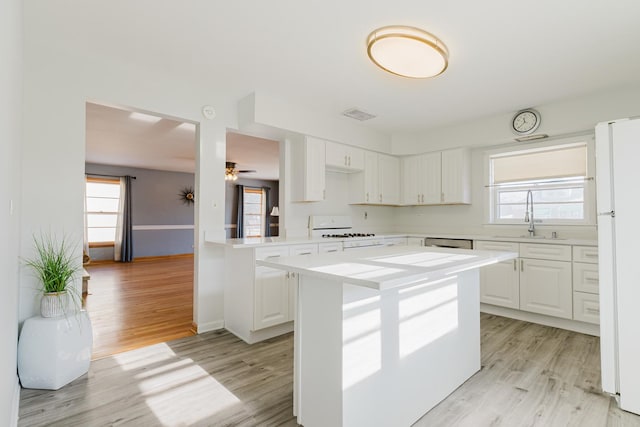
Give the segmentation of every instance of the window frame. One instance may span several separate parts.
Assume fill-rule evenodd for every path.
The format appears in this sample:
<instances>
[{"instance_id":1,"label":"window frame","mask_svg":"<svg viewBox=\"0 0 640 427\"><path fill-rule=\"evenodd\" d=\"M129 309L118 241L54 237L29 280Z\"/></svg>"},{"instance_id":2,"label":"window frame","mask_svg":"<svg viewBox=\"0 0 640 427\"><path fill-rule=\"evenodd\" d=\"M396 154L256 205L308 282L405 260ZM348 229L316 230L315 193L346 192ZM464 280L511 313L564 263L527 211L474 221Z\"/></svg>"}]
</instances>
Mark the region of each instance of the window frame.
<instances>
[{"instance_id":1,"label":"window frame","mask_svg":"<svg viewBox=\"0 0 640 427\"><path fill-rule=\"evenodd\" d=\"M563 219L555 218L551 219L535 218L536 225L575 226L595 226L596 222L595 176L595 143L593 133L576 136L551 139L543 142L513 145L485 151L484 156L484 181L485 223L489 225L522 225L525 219L501 219L497 218L498 210L498 189L522 188L528 190L562 188L570 187L572 183L579 182L583 189L584 219ZM586 175L584 179L571 180L555 179L541 180L530 185L522 184L492 184L492 159L498 156L530 151L546 151L580 145L586 145L587 161Z\"/></svg>"},{"instance_id":2,"label":"window frame","mask_svg":"<svg viewBox=\"0 0 640 427\"><path fill-rule=\"evenodd\" d=\"M245 186L243 190L245 194L243 194L243 237L260 238L265 237L266 232L265 228L265 224L267 220L266 209L265 190L260 187L255 187ZM259 215L246 213L246 193L260 193L260 203L261 209ZM260 220L260 235L248 235L247 230L247 215L254 216L259 216Z\"/></svg>"},{"instance_id":3,"label":"window frame","mask_svg":"<svg viewBox=\"0 0 640 427\"><path fill-rule=\"evenodd\" d=\"M87 183L91 182L96 183L100 183L111 184L120 186L120 179L116 178L96 177L90 176L85 177L85 188ZM88 244L89 248L94 248L115 247L115 240L113 241L97 242L93 242L89 241ZM85 211L85 216L92 214L99 214L104 212ZM120 194L118 199L120 203L122 194ZM89 227L87 224L87 229L92 228L98 228L96 227ZM85 199L88 197L85 189ZM118 211L115 212L117 215ZM112 212L107 212L110 214ZM85 204L86 206L86 199Z\"/></svg>"}]
</instances>

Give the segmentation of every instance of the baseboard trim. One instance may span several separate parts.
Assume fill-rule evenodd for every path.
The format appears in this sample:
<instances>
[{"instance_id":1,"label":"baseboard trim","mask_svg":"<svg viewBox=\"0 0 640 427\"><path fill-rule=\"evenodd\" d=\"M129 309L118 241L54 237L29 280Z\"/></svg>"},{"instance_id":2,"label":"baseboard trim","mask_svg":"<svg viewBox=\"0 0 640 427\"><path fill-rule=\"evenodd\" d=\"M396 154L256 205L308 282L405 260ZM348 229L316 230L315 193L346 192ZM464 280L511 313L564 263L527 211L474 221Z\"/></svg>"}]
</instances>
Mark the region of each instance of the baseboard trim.
<instances>
[{"instance_id":1,"label":"baseboard trim","mask_svg":"<svg viewBox=\"0 0 640 427\"><path fill-rule=\"evenodd\" d=\"M20 389L19 379L16 375L12 403L11 412L9 420L9 427L17 427L18 423L19 409L20 393L21 387Z\"/></svg>"},{"instance_id":2,"label":"baseboard trim","mask_svg":"<svg viewBox=\"0 0 640 427\"><path fill-rule=\"evenodd\" d=\"M486 313L520 320L573 331L589 335L598 336L600 335L599 325L592 324L573 320L558 318L502 307L481 303L480 307L480 311Z\"/></svg>"},{"instance_id":3,"label":"baseboard trim","mask_svg":"<svg viewBox=\"0 0 640 427\"><path fill-rule=\"evenodd\" d=\"M192 323L192 327L196 332L198 334L211 331L222 329L224 328L224 320L218 320L216 321L196 324L195 322Z\"/></svg>"}]
</instances>

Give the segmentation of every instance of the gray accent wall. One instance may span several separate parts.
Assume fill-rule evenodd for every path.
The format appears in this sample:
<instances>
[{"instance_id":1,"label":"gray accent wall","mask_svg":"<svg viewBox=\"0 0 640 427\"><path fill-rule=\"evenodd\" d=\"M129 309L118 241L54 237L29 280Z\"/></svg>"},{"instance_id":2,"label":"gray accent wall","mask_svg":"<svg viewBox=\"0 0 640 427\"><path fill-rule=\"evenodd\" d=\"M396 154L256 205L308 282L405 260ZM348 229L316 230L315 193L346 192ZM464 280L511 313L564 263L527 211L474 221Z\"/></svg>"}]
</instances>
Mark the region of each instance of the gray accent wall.
<instances>
[{"instance_id":1,"label":"gray accent wall","mask_svg":"<svg viewBox=\"0 0 640 427\"><path fill-rule=\"evenodd\" d=\"M132 205L133 245L134 258L153 256L160 256L193 253L194 237L194 204L184 204L179 195L180 191L186 187L194 188L194 174L186 173L85 163L85 171L88 175L92 173L118 176L129 175L137 177L132 182ZM106 248L90 248L90 255L93 260L104 260L113 259L113 247ZM178 229L161 229L135 230L136 226L181 226L190 228Z\"/></svg>"},{"instance_id":2,"label":"gray accent wall","mask_svg":"<svg viewBox=\"0 0 640 427\"><path fill-rule=\"evenodd\" d=\"M227 181L225 188L225 225L227 238L236 238L237 210L237 193L236 186L241 185L258 188L267 187L271 188L269 196L270 200L267 212L270 213L274 206L279 206L279 181L240 178L236 181ZM272 236L279 236L279 217L270 217L271 230Z\"/></svg>"}]
</instances>

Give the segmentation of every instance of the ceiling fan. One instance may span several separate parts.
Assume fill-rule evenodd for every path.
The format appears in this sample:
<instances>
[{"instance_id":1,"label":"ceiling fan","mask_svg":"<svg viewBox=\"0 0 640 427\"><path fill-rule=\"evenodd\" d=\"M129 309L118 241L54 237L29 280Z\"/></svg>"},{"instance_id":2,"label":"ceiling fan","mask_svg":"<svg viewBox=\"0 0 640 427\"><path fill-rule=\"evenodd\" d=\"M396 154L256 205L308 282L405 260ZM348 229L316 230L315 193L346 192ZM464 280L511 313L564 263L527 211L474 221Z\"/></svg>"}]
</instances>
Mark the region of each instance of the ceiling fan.
<instances>
[{"instance_id":1,"label":"ceiling fan","mask_svg":"<svg viewBox=\"0 0 640 427\"><path fill-rule=\"evenodd\" d=\"M238 174L241 173L255 173L258 171L254 170L248 170L250 169L242 170L238 170L236 167L236 163L234 162L226 162L225 176L225 180L228 181L234 181L238 179Z\"/></svg>"}]
</instances>

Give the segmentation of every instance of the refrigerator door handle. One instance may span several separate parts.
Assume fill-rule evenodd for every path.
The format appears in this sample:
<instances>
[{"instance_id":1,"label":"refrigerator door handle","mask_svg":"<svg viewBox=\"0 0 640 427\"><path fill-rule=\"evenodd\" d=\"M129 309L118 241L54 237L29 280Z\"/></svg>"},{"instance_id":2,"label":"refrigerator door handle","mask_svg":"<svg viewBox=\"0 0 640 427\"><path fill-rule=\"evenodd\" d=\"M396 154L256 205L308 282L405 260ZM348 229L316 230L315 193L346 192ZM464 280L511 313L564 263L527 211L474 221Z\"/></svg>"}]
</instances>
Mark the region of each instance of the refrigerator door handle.
<instances>
[{"instance_id":1,"label":"refrigerator door handle","mask_svg":"<svg viewBox=\"0 0 640 427\"><path fill-rule=\"evenodd\" d=\"M598 216L612 216L610 217L615 218L615 211L613 210L611 211L604 212L600 212L599 211Z\"/></svg>"}]
</instances>

